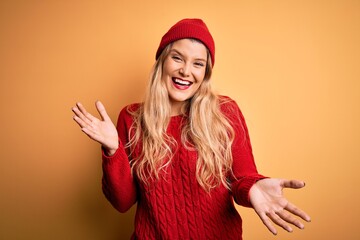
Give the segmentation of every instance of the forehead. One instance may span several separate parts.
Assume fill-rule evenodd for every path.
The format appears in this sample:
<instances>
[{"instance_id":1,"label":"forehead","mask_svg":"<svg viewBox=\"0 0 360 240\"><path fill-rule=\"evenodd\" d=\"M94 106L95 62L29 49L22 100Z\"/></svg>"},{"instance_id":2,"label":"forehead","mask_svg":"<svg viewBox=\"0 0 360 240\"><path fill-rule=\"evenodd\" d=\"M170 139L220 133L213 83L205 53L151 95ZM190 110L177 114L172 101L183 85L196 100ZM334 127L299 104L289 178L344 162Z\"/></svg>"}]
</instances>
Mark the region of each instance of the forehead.
<instances>
[{"instance_id":1,"label":"forehead","mask_svg":"<svg viewBox=\"0 0 360 240\"><path fill-rule=\"evenodd\" d=\"M203 45L200 41L193 39L182 39L175 41L172 45L171 50L174 50L187 57L207 59L207 50L204 44Z\"/></svg>"}]
</instances>

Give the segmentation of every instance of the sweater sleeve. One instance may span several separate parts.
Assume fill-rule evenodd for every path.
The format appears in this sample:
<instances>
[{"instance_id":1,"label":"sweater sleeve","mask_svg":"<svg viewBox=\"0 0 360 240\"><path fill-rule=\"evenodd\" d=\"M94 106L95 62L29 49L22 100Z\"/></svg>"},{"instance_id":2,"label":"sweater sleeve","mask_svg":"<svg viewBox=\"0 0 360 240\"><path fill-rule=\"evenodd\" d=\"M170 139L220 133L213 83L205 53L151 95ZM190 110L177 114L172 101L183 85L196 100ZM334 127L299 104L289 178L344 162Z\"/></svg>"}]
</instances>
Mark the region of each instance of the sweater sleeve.
<instances>
[{"instance_id":1,"label":"sweater sleeve","mask_svg":"<svg viewBox=\"0 0 360 240\"><path fill-rule=\"evenodd\" d=\"M109 201L118 211L122 212L126 212L132 205L136 203L137 199L137 193L136 184L131 172L128 155L123 145L128 141L128 128L131 121L131 118L127 112L126 108L121 110L119 115L117 125L117 129L119 137L119 147L115 154L111 156L107 156L102 148L102 161L103 174L102 181L102 189L104 194Z\"/></svg>"},{"instance_id":2,"label":"sweater sleeve","mask_svg":"<svg viewBox=\"0 0 360 240\"><path fill-rule=\"evenodd\" d=\"M244 117L241 111L235 101L225 96L225 99L221 105L221 109L230 122L233 128L235 133L235 137L232 148L233 162L232 171L233 169L233 177L231 177L231 188L232 194L236 203L243 206L248 207L252 207L249 196L249 192L251 187L259 180L266 178L258 173L255 163L253 155L252 150L250 139L248 131Z\"/></svg>"}]
</instances>

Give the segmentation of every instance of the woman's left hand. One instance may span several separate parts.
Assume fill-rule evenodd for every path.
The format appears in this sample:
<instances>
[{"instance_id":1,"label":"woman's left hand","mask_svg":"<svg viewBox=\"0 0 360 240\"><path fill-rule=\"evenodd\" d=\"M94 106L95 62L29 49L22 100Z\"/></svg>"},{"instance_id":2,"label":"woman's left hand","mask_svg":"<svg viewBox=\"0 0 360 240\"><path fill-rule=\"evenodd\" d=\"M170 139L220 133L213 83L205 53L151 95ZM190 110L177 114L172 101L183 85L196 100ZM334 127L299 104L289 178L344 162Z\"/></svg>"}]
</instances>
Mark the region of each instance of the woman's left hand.
<instances>
[{"instance_id":1,"label":"woman's left hand","mask_svg":"<svg viewBox=\"0 0 360 240\"><path fill-rule=\"evenodd\" d=\"M250 200L253 207L266 227L275 235L278 233L272 222L280 226L289 232L294 231L289 224L294 225L302 230L304 227L303 223L295 216L297 216L308 222L311 222L310 216L287 200L283 195L283 188L289 188L298 189L304 187L305 183L301 181L266 178L268 179L263 179L254 184L250 190Z\"/></svg>"}]
</instances>

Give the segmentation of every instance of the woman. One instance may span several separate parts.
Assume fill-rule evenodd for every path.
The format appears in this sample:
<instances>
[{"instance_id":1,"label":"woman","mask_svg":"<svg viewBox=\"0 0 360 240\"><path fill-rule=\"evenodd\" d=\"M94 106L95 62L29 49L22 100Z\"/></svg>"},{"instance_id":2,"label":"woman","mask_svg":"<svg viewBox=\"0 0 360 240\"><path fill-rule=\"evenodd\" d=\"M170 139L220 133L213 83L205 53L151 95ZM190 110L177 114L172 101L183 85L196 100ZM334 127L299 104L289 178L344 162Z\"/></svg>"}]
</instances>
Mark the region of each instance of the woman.
<instances>
[{"instance_id":1,"label":"woman","mask_svg":"<svg viewBox=\"0 0 360 240\"><path fill-rule=\"evenodd\" d=\"M74 118L85 134L102 145L103 155L103 192L114 207L121 212L127 211L133 204L137 203L135 222L135 230L132 239L242 239L242 221L232 202L253 208L266 226L275 235L277 231L272 222L291 232L290 224L302 229L305 225L295 217L300 217L306 221L310 221L310 217L285 199L282 194L282 188L302 188L305 184L300 181L265 178L257 172L253 157L249 136L243 115L235 102L230 98L214 94L211 88L211 74L215 61L215 48L213 39L204 22L199 19L183 19L170 28L168 32L163 36L156 54L156 60L144 102L127 106L120 112L116 128L112 122L100 101L96 102L97 109L101 116L101 120L94 117L79 103L73 108Z\"/></svg>"}]
</instances>

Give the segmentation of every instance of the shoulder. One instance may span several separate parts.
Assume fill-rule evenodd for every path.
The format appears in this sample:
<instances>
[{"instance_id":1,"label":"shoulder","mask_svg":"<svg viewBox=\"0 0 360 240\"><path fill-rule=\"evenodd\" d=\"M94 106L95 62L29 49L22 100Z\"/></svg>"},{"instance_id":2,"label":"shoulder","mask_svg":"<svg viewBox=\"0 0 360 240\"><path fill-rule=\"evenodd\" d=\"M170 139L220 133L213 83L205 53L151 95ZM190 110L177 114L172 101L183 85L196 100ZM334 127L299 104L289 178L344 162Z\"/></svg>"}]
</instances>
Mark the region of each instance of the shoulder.
<instances>
[{"instance_id":1,"label":"shoulder","mask_svg":"<svg viewBox=\"0 0 360 240\"><path fill-rule=\"evenodd\" d=\"M136 115L139 111L142 105L141 103L134 103L127 105L121 109L118 118L120 120L130 121L132 120L134 115Z\"/></svg>"},{"instance_id":2,"label":"shoulder","mask_svg":"<svg viewBox=\"0 0 360 240\"><path fill-rule=\"evenodd\" d=\"M240 110L238 105L235 100L227 96L221 95L218 96L218 101L220 109L223 113L227 115L228 114L234 114L238 112Z\"/></svg>"},{"instance_id":3,"label":"shoulder","mask_svg":"<svg viewBox=\"0 0 360 240\"><path fill-rule=\"evenodd\" d=\"M245 121L245 118L236 101L231 98L227 96L219 96L219 107L222 113L235 128L244 129L242 128L246 125Z\"/></svg>"},{"instance_id":4,"label":"shoulder","mask_svg":"<svg viewBox=\"0 0 360 240\"><path fill-rule=\"evenodd\" d=\"M131 114L133 112L137 112L140 108L143 105L140 103L133 103L128 105L127 105L122 108L120 112L120 114Z\"/></svg>"}]
</instances>

